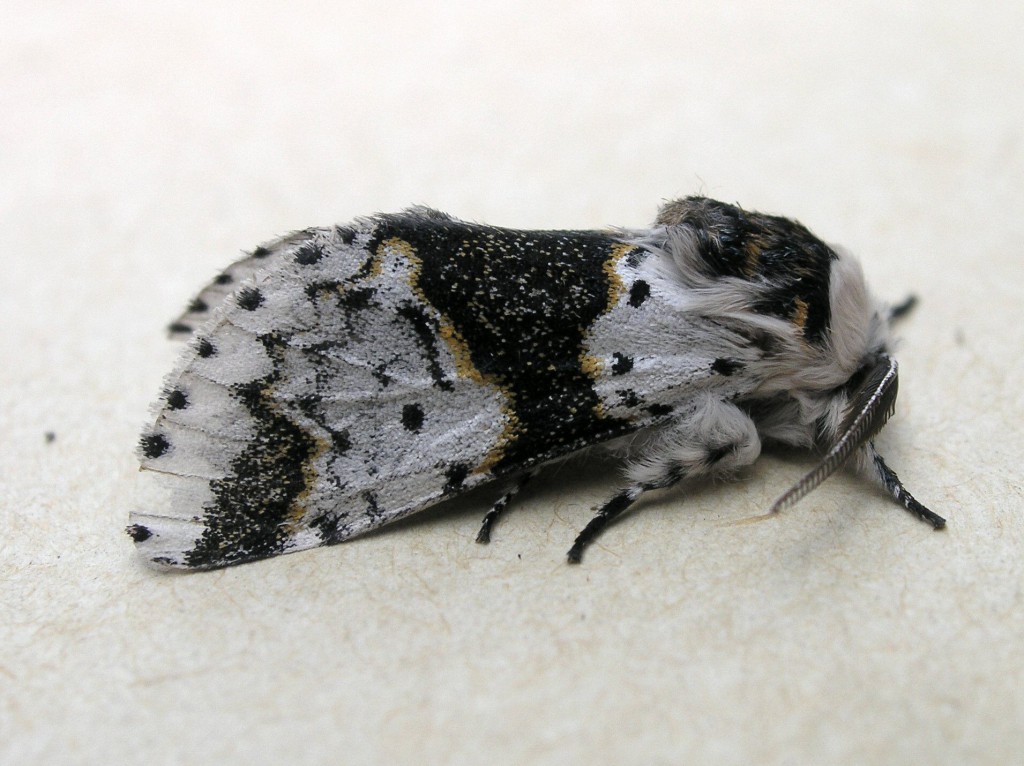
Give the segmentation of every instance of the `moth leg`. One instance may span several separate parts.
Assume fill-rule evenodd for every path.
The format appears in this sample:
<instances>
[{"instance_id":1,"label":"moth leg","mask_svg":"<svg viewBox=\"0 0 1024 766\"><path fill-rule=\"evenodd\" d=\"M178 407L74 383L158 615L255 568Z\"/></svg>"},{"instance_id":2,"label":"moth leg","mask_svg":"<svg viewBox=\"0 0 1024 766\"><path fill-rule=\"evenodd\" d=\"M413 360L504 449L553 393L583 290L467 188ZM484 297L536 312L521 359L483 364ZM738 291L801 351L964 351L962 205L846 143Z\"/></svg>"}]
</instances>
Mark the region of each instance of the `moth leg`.
<instances>
[{"instance_id":1,"label":"moth leg","mask_svg":"<svg viewBox=\"0 0 1024 766\"><path fill-rule=\"evenodd\" d=\"M580 564L584 549L604 530L607 524L626 510L648 489L662 488L653 484L633 484L615 495L600 508L597 513L577 536L567 555L568 564ZM666 487L676 483L683 478L682 473L678 477L674 476L661 486Z\"/></svg>"},{"instance_id":2,"label":"moth leg","mask_svg":"<svg viewBox=\"0 0 1024 766\"><path fill-rule=\"evenodd\" d=\"M579 564L584 551L612 520L629 508L645 491L670 487L682 480L708 474L722 474L753 463L760 453L760 441L755 425L747 414L734 405L708 395L687 415L663 430L647 448L640 459L630 464L626 472L632 482L605 503L577 537L567 555L568 563Z\"/></svg>"},{"instance_id":3,"label":"moth leg","mask_svg":"<svg viewBox=\"0 0 1024 766\"><path fill-rule=\"evenodd\" d=\"M911 294L901 302L890 307L887 319L890 324L897 320L901 319L912 311L916 305L918 300L916 296Z\"/></svg>"},{"instance_id":4,"label":"moth leg","mask_svg":"<svg viewBox=\"0 0 1024 766\"><path fill-rule=\"evenodd\" d=\"M498 499L484 518L476 539L476 543L485 544L490 543L491 530L494 523L506 509L509 503L530 481L536 474L537 470L529 470L522 474L515 483L502 497Z\"/></svg>"},{"instance_id":5,"label":"moth leg","mask_svg":"<svg viewBox=\"0 0 1024 766\"><path fill-rule=\"evenodd\" d=\"M869 442L867 446L867 456L875 473L875 477L887 491L893 499L924 522L929 523L936 531L945 528L946 520L930 510L913 497L905 488L895 472L887 465L875 448L873 442Z\"/></svg>"}]
</instances>

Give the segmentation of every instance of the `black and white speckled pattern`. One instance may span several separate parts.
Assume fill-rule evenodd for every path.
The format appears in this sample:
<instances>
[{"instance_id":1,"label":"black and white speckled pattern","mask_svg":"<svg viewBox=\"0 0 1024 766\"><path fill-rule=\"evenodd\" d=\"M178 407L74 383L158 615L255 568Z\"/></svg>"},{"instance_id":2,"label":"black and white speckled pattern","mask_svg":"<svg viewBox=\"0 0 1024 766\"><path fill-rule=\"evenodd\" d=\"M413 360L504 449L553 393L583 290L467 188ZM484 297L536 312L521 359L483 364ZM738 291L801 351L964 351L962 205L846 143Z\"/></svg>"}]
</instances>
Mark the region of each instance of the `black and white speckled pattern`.
<instances>
[{"instance_id":1,"label":"black and white speckled pattern","mask_svg":"<svg viewBox=\"0 0 1024 766\"><path fill-rule=\"evenodd\" d=\"M181 335L196 330L175 373L167 381L155 423L140 439L140 460L163 494L133 514L130 535L150 562L166 567L211 568L344 540L491 480L645 428L680 430L663 448L692 454L692 466L714 467L735 451L717 437L756 417L768 436L802 444L814 437L815 419L797 413L780 391L792 386L778 372L819 363L822 409L834 394L834 365L817 350L832 332L829 299L835 253L793 222L703 200L689 199L663 207L657 228L624 236L594 231L519 231L466 223L425 208L295 233L252 251L202 291L173 331ZM660 458L668 473L650 484L664 486L687 474L685 464ZM712 297L719 284L731 297L717 311ZM863 350L845 350L866 357L880 353L868 337ZM665 249L676 226L684 249ZM691 445L695 423L710 442ZM756 458L755 444L742 452Z\"/></svg>"}]
</instances>

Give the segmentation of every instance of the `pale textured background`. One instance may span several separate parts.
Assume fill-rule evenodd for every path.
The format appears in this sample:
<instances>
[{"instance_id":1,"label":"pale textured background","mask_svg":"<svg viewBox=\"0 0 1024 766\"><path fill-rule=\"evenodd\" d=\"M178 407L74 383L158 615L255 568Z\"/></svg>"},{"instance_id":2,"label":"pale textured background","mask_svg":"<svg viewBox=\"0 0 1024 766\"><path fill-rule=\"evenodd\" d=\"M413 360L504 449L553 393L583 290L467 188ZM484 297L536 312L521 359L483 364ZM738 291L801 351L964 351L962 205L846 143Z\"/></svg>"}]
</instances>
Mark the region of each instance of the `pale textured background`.
<instances>
[{"instance_id":1,"label":"pale textured background","mask_svg":"<svg viewBox=\"0 0 1024 766\"><path fill-rule=\"evenodd\" d=\"M8 2L0 11L0 434L0 760L4 763L398 762L595 763L1022 763L1024 748L1021 474L1024 334L1019 319L1024 231L1024 11L1018 2L853 3L834 11L817 2L729 3L370 3L355 8L294 0L270 3ZM860 254L876 293L893 300L915 290L922 305L903 326L901 407L879 444L913 492L950 520L948 532L935 534L858 479L840 475L775 523L734 524L763 509L811 463L800 454L769 455L740 482L660 495L614 526L578 569L562 564L569 542L616 480L607 465L573 465L538 482L485 548L472 543L487 497L341 546L203 575L167 576L144 570L123 533L136 467L131 450L176 352L163 328L197 288L242 249L287 230L423 202L487 223L532 227L646 225L661 199L696 192L795 217Z\"/></svg>"}]
</instances>

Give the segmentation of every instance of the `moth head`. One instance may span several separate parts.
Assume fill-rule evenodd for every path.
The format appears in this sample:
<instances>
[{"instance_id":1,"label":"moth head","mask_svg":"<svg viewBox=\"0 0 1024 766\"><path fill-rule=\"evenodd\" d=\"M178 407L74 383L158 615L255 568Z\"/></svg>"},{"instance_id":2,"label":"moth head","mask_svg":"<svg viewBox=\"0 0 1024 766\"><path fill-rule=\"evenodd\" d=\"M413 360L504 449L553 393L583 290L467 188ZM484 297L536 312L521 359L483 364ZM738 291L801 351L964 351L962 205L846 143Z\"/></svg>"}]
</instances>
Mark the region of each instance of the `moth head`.
<instances>
[{"instance_id":1,"label":"moth head","mask_svg":"<svg viewBox=\"0 0 1024 766\"><path fill-rule=\"evenodd\" d=\"M888 354L882 353L866 361L843 386L832 394L831 405L819 424L821 433L829 445L828 450L814 469L775 502L772 509L775 513L794 504L813 490L868 445L870 441L881 429L894 412L898 389L898 364Z\"/></svg>"}]
</instances>

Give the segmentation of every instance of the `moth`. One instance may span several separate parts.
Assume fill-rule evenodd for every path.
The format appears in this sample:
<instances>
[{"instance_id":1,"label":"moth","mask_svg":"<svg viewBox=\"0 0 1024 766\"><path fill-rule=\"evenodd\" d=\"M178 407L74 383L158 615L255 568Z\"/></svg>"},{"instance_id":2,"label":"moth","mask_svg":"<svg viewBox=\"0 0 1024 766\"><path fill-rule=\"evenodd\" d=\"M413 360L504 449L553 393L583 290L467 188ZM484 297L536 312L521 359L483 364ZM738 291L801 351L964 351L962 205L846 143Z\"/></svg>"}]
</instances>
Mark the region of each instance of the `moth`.
<instances>
[{"instance_id":1,"label":"moth","mask_svg":"<svg viewBox=\"0 0 1024 766\"><path fill-rule=\"evenodd\" d=\"M910 306L887 307L871 298L856 260L840 248L830 247L797 222L701 197L688 197L662 205L654 224L647 229L599 231L520 231L465 222L427 208L365 218L348 225L306 229L265 244L230 266L200 293L170 333L189 339L138 448L141 465L163 494L133 512L128 530L146 561L161 568L208 569L344 541L487 483L505 479L507 488L485 517L478 540L486 543L496 520L526 481L545 466L586 449L606 447L623 452L624 481L579 534L567 555L574 564L608 524L648 492L700 476L730 474L756 460L765 441L818 449L823 455L815 468L770 508L775 513L795 503L846 463L878 482L896 502L938 530L946 522L912 497L871 442L895 409L899 368L890 354L890 324Z\"/></svg>"}]
</instances>

